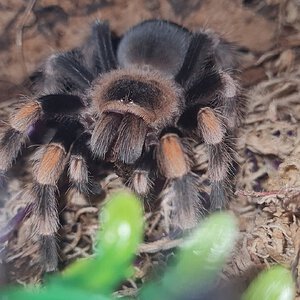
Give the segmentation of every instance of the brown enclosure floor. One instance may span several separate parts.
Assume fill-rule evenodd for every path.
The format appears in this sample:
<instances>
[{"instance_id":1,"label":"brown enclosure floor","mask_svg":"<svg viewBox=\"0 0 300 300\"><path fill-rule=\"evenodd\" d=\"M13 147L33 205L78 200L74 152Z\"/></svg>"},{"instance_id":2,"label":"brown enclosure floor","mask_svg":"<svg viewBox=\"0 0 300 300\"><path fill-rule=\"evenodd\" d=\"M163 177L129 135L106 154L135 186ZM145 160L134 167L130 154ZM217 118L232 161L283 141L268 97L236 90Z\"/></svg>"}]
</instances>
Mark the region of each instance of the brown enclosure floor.
<instances>
[{"instance_id":1,"label":"brown enclosure floor","mask_svg":"<svg viewBox=\"0 0 300 300\"><path fill-rule=\"evenodd\" d=\"M241 75L242 83L249 98L249 110L237 140L240 170L237 179L237 193L230 206L240 221L240 239L232 258L224 270L225 279L242 275L246 282L259 270L274 263L278 263L291 267L298 281L300 273L298 257L300 242L299 221L300 181L300 102L299 98L300 80L299 50L300 44L300 3L296 0L111 0L67 0L63 1L47 0L7 0L0 3L0 117L7 118L10 103L15 102L20 95L28 94L24 82L44 58L58 50L66 50L80 44L88 34L90 25L96 18L109 20L113 31L120 34L139 21L151 18L166 18L195 30L201 26L210 27L231 41L236 42L241 48L242 71ZM76 258L88 256L91 252L91 248L98 222L97 218L100 199L95 199L92 203L70 191L67 195L68 203L61 214L64 224L60 232L62 265L66 265ZM173 247L181 241L170 241L163 238L167 222L162 209L146 214L148 225L145 235L150 244L140 245L141 257L134 280L123 288L122 293L132 294L157 262L163 262L161 251ZM29 223L25 222L8 245L9 253L6 260L10 268L10 281L38 283L40 277L35 245L27 239L30 232ZM23 205L20 193L24 184L30 181L30 165L25 157L11 173L8 190L0 194L0 226ZM112 174L102 182L108 193L121 186L119 179ZM207 167L206 155L201 146L194 150L200 155L198 169L205 171Z\"/></svg>"}]
</instances>

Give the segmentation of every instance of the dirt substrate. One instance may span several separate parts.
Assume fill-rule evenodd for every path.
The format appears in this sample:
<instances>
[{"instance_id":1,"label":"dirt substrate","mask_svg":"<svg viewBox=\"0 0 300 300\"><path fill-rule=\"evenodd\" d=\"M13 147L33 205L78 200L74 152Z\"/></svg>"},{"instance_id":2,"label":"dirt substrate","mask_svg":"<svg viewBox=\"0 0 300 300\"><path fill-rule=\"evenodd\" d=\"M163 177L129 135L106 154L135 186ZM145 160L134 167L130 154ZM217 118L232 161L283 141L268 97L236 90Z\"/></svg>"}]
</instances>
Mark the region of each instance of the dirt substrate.
<instances>
[{"instance_id":1,"label":"dirt substrate","mask_svg":"<svg viewBox=\"0 0 300 300\"><path fill-rule=\"evenodd\" d=\"M300 241L299 223L300 179L300 95L300 70L299 57L300 35L300 3L295 0L242 1L238 0L175 0L161 1L157 0L99 1L88 0L66 1L43 0L31 1L14 0L0 5L0 114L2 119L6 119L12 103L17 101L19 94L28 94L26 84L28 76L44 58L58 50L66 50L80 44L88 34L90 25L96 18L109 20L113 31L121 35L126 29L142 20L152 18L164 18L177 22L195 30L201 26L210 27L238 45L242 64L241 80L249 101L248 112L237 140L239 172L237 176L236 197L231 201L230 208L239 219L240 229L240 239L234 252L223 273L223 278L242 278L245 284L260 270L275 263L279 263L292 268L296 280L300 283L299 253ZM98 223L97 217L99 209L103 203L103 197L88 200L70 190L60 201L68 200L61 213L62 227L60 231L61 268L78 258L90 255ZM134 294L137 288L157 265L164 266L165 255L182 241L166 239L167 219L162 208L154 211L146 213L145 217L148 225L145 234L146 243L140 246L140 256L136 263L136 274L132 281L124 286L120 294ZM40 278L37 249L33 241L28 239L30 232L30 220L26 220L6 246L6 262L10 281L38 283ZM23 156L9 175L8 189L1 192L0 224L4 224L21 207L25 205L22 201L22 188L31 180L29 154ZM122 185L119 178L112 173L101 182L108 194ZM207 167L207 157L203 145L195 149L198 159L196 168L205 174Z\"/></svg>"}]
</instances>

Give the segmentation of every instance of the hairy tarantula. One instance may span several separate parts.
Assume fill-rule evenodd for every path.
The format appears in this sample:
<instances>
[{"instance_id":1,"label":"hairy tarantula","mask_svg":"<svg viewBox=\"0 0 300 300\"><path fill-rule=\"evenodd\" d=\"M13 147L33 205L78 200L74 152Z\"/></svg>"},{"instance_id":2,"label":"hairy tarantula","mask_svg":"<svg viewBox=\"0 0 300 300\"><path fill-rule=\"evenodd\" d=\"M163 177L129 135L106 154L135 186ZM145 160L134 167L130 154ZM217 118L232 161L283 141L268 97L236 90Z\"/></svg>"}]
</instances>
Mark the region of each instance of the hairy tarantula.
<instances>
[{"instance_id":1,"label":"hairy tarantula","mask_svg":"<svg viewBox=\"0 0 300 300\"><path fill-rule=\"evenodd\" d=\"M232 45L207 30L193 32L171 22L159 20L147 20L133 27L120 38L113 38L107 23L98 21L93 25L91 35L83 46L67 52L50 56L35 75L34 96L20 105L10 117L9 122L2 124L0 140L0 169L3 174L9 169L38 123L42 121L50 128L54 128L55 132L49 141L38 150L34 157L34 181L24 194L32 205L32 220L42 248L46 270L54 270L57 264L55 236L59 226L59 220L56 200L58 180L67 166L70 184L80 192L88 194L92 189L93 165L104 162L114 167L117 174L121 176L142 199L159 190L162 199L172 202L172 217L174 224L184 229L193 227L206 211L200 191L199 177L192 169L194 161L192 146L204 142L207 146L209 160L208 171L211 184L210 209L215 210L225 207L230 191L228 180L233 172L234 151L232 139L244 111L245 103L235 77L236 60Z\"/></svg>"}]
</instances>

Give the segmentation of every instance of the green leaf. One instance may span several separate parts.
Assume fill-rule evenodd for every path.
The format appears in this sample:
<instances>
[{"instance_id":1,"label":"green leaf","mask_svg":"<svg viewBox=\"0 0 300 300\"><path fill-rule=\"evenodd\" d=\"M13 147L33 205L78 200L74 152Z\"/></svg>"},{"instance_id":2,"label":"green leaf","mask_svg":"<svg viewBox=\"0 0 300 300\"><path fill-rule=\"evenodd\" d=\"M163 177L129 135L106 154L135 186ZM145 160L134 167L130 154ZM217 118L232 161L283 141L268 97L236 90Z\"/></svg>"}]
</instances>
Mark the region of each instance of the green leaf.
<instances>
[{"instance_id":1,"label":"green leaf","mask_svg":"<svg viewBox=\"0 0 300 300\"><path fill-rule=\"evenodd\" d=\"M268 270L261 273L258 276L250 285L244 294L241 300L255 300L259 299L268 300L293 300L295 297L295 284L293 280L291 272L287 269L283 267L279 266L274 266Z\"/></svg>"},{"instance_id":2,"label":"green leaf","mask_svg":"<svg viewBox=\"0 0 300 300\"><path fill-rule=\"evenodd\" d=\"M142 239L143 225L142 208L139 200L133 194L126 192L121 192L113 195L103 211L100 218L102 222L102 229L99 234L96 258L92 259L82 260L76 262L65 271L62 278L56 278L66 284L70 284L82 289L86 289L91 292L100 292L107 295L111 293L121 281L130 276L133 272L132 262L134 258L138 246Z\"/></svg>"},{"instance_id":3,"label":"green leaf","mask_svg":"<svg viewBox=\"0 0 300 300\"><path fill-rule=\"evenodd\" d=\"M64 300L68 299L77 300L110 300L113 299L105 296L92 294L85 291L79 290L74 287L66 288L60 285L52 285L46 288L32 289L21 289L17 288L6 291L2 293L0 291L0 299L11 300L54 300L52 299L59 300Z\"/></svg>"},{"instance_id":4,"label":"green leaf","mask_svg":"<svg viewBox=\"0 0 300 300\"><path fill-rule=\"evenodd\" d=\"M204 220L197 230L186 240L179 253L177 259L177 264L171 268L167 272L160 282L152 283L141 292L141 299L173 299L175 295L178 296L197 290L205 289L207 285L211 284L214 279L222 268L234 245L238 234L238 230L235 218L227 213L217 213Z\"/></svg>"}]
</instances>

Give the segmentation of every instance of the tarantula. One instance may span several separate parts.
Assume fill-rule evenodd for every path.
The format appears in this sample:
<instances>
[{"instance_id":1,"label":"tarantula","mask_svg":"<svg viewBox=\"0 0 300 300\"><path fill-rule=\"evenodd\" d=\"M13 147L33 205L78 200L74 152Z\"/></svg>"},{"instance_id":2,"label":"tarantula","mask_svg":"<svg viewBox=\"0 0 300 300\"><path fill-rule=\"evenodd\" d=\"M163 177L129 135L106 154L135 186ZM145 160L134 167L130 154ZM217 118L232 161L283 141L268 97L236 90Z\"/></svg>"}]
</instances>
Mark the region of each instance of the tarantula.
<instances>
[{"instance_id":1,"label":"tarantula","mask_svg":"<svg viewBox=\"0 0 300 300\"><path fill-rule=\"evenodd\" d=\"M92 28L92 33L84 45L70 51L50 56L34 77L34 95L12 113L7 124L3 122L0 139L0 169L3 174L9 169L33 131L42 120L47 126L55 129L55 134L33 155L34 181L25 193L33 207L31 216L35 232L39 237L44 256L43 262L47 271L55 269L57 264L55 236L59 226L57 203L57 183L67 166L70 184L80 192L88 194L92 189L93 165L104 162L114 167L116 171L142 199L160 189L162 198L172 203L172 217L174 224L184 229L193 227L206 211L200 191L199 177L192 169L194 161L192 146L204 142L207 146L209 160L208 169L211 185L210 210L222 209L226 204L230 191L228 180L233 172L234 151L232 139L244 112L245 103L235 78L236 60L233 46L206 29L193 32L171 22L159 20L147 20L133 27L120 38L113 38L107 22L96 21Z\"/></svg>"}]
</instances>

